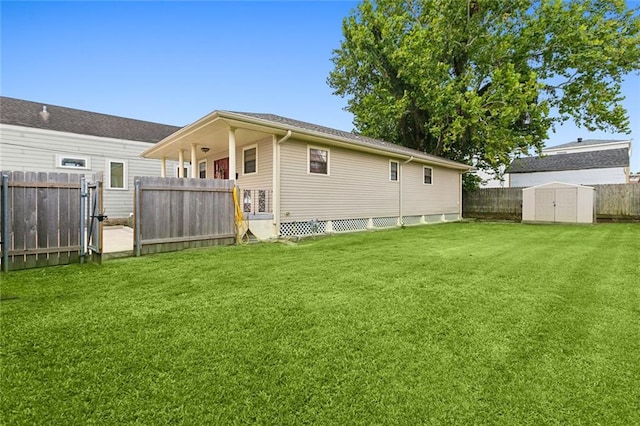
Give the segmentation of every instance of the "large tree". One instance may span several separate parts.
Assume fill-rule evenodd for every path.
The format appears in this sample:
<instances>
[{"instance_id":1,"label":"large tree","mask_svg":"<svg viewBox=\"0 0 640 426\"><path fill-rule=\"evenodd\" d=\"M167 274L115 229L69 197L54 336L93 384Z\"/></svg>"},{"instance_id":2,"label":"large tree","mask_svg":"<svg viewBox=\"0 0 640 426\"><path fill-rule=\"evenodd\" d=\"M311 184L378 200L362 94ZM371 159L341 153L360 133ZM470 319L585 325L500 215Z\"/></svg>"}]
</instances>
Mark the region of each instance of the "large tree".
<instances>
[{"instance_id":1,"label":"large tree","mask_svg":"<svg viewBox=\"0 0 640 426\"><path fill-rule=\"evenodd\" d=\"M332 58L335 66L327 81L338 95L348 98L347 110L354 114L356 130L368 136L379 138L488 169L497 169L508 162L511 153L540 151L551 127L569 119L590 130L598 129L629 133L627 113L622 106L621 82L625 75L640 69L640 21L622 0L528 1L516 0L365 0L343 22L344 39Z\"/></svg>"}]
</instances>

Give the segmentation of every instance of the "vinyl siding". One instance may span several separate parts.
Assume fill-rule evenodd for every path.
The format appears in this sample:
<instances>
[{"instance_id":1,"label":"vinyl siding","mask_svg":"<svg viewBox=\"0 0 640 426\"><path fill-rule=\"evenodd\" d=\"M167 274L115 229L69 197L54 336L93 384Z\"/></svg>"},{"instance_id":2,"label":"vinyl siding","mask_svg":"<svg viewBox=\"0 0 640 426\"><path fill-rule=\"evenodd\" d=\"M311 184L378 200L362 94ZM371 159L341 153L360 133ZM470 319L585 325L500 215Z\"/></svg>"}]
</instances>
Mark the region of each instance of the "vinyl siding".
<instances>
[{"instance_id":1,"label":"vinyl siding","mask_svg":"<svg viewBox=\"0 0 640 426\"><path fill-rule=\"evenodd\" d=\"M609 168L595 169L577 170L525 173L513 173L509 175L510 187L526 187L539 185L551 182L560 182L581 185L612 184L623 184L628 182L627 170L622 166L617 168Z\"/></svg>"},{"instance_id":2,"label":"vinyl siding","mask_svg":"<svg viewBox=\"0 0 640 426\"><path fill-rule=\"evenodd\" d=\"M273 164L273 145L272 138L268 138L257 142L257 173L245 175L243 173L243 150L248 147L255 146L255 144L244 146L236 147L236 168L238 175L237 185L243 189L262 190L271 190L273 185L273 174L272 170Z\"/></svg>"},{"instance_id":3,"label":"vinyl siding","mask_svg":"<svg viewBox=\"0 0 640 426\"><path fill-rule=\"evenodd\" d=\"M400 183L389 181L389 163L390 157L354 151L348 149L311 144L292 139L281 146L281 203L280 220L284 222L318 220L348 219L398 216L400 212ZM412 215L458 213L459 187L459 172L434 166L434 185L430 186L422 184L422 164L410 163L402 166L404 202L403 216ZM307 154L308 145L329 150L329 175L316 175L308 173Z\"/></svg>"},{"instance_id":4,"label":"vinyl siding","mask_svg":"<svg viewBox=\"0 0 640 426\"><path fill-rule=\"evenodd\" d=\"M432 185L427 185L423 183L423 170L424 164L416 163L411 162L403 166L402 176L403 180L403 216L422 215L447 214L457 213L459 209L460 184L458 171L436 166L426 165L432 168Z\"/></svg>"},{"instance_id":5,"label":"vinyl siding","mask_svg":"<svg viewBox=\"0 0 640 426\"><path fill-rule=\"evenodd\" d=\"M160 176L161 164L160 160L144 159L139 157L140 153L151 145L150 143L98 137L61 132L43 130L11 125L0 125L0 169L19 171L78 173L91 177L98 172L105 172L104 203L105 213L111 218L127 218L133 211L134 176ZM127 190L107 190L107 160L122 161L126 162ZM89 158L90 162L90 169L58 168L56 156L61 154ZM172 175L177 163L167 162L168 174Z\"/></svg>"}]
</instances>

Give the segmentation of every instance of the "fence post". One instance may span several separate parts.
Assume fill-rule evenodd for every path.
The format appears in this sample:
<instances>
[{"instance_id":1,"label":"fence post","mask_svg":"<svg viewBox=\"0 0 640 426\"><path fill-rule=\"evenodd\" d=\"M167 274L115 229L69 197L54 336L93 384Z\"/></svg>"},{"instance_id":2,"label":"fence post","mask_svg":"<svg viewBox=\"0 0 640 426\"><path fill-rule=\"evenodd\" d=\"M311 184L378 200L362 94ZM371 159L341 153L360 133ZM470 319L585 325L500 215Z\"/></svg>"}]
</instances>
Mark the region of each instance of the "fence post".
<instances>
[{"instance_id":1,"label":"fence post","mask_svg":"<svg viewBox=\"0 0 640 426\"><path fill-rule=\"evenodd\" d=\"M2 197L1 204L2 236L2 271L7 273L9 269L8 266L9 238L8 208L8 175L4 174L2 176Z\"/></svg>"},{"instance_id":2,"label":"fence post","mask_svg":"<svg viewBox=\"0 0 640 426\"><path fill-rule=\"evenodd\" d=\"M140 229L141 221L141 184L139 179L135 179L135 188L134 195L135 199L134 214L134 236L135 254L138 258L141 254L141 227Z\"/></svg>"},{"instance_id":3,"label":"fence post","mask_svg":"<svg viewBox=\"0 0 640 426\"><path fill-rule=\"evenodd\" d=\"M86 246L85 222L86 210L86 204L85 199L87 196L87 186L86 179L83 175L81 178L80 197L80 263L84 263L86 254L85 246Z\"/></svg>"}]
</instances>

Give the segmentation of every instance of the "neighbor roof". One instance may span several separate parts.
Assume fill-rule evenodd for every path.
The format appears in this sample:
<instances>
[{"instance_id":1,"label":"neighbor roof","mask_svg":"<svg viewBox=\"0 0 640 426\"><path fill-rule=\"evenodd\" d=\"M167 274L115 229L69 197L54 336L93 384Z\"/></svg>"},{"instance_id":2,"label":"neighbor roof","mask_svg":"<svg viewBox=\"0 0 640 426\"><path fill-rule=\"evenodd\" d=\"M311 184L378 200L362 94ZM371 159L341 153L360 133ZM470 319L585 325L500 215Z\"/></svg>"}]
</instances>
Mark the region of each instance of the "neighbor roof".
<instances>
[{"instance_id":1,"label":"neighbor roof","mask_svg":"<svg viewBox=\"0 0 640 426\"><path fill-rule=\"evenodd\" d=\"M626 148L592 151L573 153L550 155L542 157L526 157L514 159L506 171L508 173L523 173L553 171L559 171L589 169L620 167L629 167L629 150Z\"/></svg>"},{"instance_id":2,"label":"neighbor roof","mask_svg":"<svg viewBox=\"0 0 640 426\"><path fill-rule=\"evenodd\" d=\"M155 143L180 129L180 127L121 117L75 109L5 97L0 97L0 123L19 126L111 138L144 142ZM47 114L41 114L45 106Z\"/></svg>"},{"instance_id":3,"label":"neighbor roof","mask_svg":"<svg viewBox=\"0 0 640 426\"><path fill-rule=\"evenodd\" d=\"M220 111L218 112L245 116L267 121L279 127L296 131L301 131L317 133L333 139L337 138L348 141L355 145L366 146L390 152L417 157L417 158L430 159L440 163L448 163L452 166L463 169L470 169L473 167L455 161L432 155L417 150L381 140L368 137L315 124L267 113L236 112L226 111Z\"/></svg>"},{"instance_id":4,"label":"neighbor roof","mask_svg":"<svg viewBox=\"0 0 640 426\"><path fill-rule=\"evenodd\" d=\"M551 150L568 148L589 146L594 145L598 145L614 143L623 142L629 142L629 140L613 140L591 139L585 139L587 140L575 141L559 145L544 148L547 150Z\"/></svg>"}]
</instances>

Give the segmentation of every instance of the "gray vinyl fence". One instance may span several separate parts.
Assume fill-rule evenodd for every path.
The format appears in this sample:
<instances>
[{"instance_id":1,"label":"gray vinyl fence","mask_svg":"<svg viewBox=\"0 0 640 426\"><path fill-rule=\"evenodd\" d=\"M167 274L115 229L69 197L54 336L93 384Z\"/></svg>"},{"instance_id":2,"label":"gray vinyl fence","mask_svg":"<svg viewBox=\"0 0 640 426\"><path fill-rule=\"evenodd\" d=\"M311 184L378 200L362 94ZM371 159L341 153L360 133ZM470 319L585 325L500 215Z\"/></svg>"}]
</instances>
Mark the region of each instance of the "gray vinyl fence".
<instances>
[{"instance_id":1,"label":"gray vinyl fence","mask_svg":"<svg viewBox=\"0 0 640 426\"><path fill-rule=\"evenodd\" d=\"M471 218L476 217L480 218L484 217L514 219L522 219L522 188L484 188L463 193L463 216ZM627 220L640 220L640 184L625 184L592 185L596 191L596 219Z\"/></svg>"},{"instance_id":2,"label":"gray vinyl fence","mask_svg":"<svg viewBox=\"0 0 640 426\"><path fill-rule=\"evenodd\" d=\"M0 175L3 181L1 197L2 201L1 235L2 245L2 271L75 263L79 261L81 256L81 174L34 172L20 172L2 171Z\"/></svg>"},{"instance_id":3,"label":"gray vinyl fence","mask_svg":"<svg viewBox=\"0 0 640 426\"><path fill-rule=\"evenodd\" d=\"M135 217L134 246L136 255L179 250L190 248L231 244L235 242L234 206L233 197L234 181L215 179L144 177L135 177Z\"/></svg>"}]
</instances>

